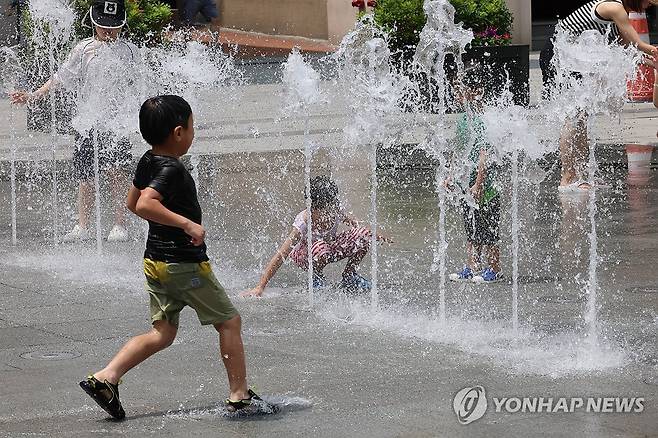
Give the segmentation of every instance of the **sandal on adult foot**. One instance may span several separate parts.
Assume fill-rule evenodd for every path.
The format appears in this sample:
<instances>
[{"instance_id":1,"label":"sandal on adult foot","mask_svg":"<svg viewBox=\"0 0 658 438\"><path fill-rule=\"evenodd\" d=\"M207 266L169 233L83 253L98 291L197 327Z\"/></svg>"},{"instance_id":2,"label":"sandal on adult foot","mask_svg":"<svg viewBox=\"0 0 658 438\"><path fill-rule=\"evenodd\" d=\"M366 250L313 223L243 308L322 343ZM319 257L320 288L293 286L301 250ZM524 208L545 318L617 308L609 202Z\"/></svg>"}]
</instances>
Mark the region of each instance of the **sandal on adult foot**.
<instances>
[{"instance_id":1,"label":"sandal on adult foot","mask_svg":"<svg viewBox=\"0 0 658 438\"><path fill-rule=\"evenodd\" d=\"M120 420L125 417L125 412L120 402L119 397L118 384L113 384L105 380L101 382L92 375L88 375L87 378L79 383L80 387L104 410L114 418Z\"/></svg>"},{"instance_id":2,"label":"sandal on adult foot","mask_svg":"<svg viewBox=\"0 0 658 438\"><path fill-rule=\"evenodd\" d=\"M252 390L248 388L248 393L249 397L245 399L234 401L229 398L225 400L226 407L229 412L235 412L246 407L251 405L252 400L263 400Z\"/></svg>"}]
</instances>

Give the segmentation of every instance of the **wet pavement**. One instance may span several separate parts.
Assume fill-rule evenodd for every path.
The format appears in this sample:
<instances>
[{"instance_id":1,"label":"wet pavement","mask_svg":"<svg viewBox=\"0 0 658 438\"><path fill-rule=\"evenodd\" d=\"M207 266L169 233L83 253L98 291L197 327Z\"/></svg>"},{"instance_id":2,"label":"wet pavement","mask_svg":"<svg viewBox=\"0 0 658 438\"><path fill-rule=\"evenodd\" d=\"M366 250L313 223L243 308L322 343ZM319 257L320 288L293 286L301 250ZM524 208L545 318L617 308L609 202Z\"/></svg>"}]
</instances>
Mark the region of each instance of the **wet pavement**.
<instances>
[{"instance_id":1,"label":"wet pavement","mask_svg":"<svg viewBox=\"0 0 658 438\"><path fill-rule=\"evenodd\" d=\"M304 203L304 119L282 118L280 72L275 61L243 66L250 83L229 99L223 90L198 96L197 138L188 162L197 180L213 267L241 313L250 380L260 394L284 406L279 415L232 419L221 407L228 390L214 330L200 325L190 309L183 311L177 342L126 375L120 393L128 418L114 423L76 386L79 379L103 366L128 338L149 329L147 299L139 266L146 232L142 221L129 219L130 243L103 243L100 256L94 242L54 245L54 233L60 236L74 225L76 188L70 177L70 137L26 131L24 113L0 101L0 116L9 122L0 127L0 277L0 419L0 436L271 436L364 436L391 437L547 435L560 436L658 436L658 275L654 266L658 247L658 171L649 164L658 159L655 148L627 148L626 143L653 144L657 111L649 104L627 104L620 122L599 119L595 125L601 143L596 148L601 178L612 187L596 191L596 235L598 242L597 344L590 343L586 318L590 231L587 196L561 195L556 191L558 168L554 153L541 162L522 166L519 190L520 233L518 331L512 330L512 287L509 281L487 286L447 283L445 322L438 317L439 285L436 263L438 209L433 162L419 153L380 151L377 213L380 229L395 241L379 247L379 307L372 309L369 296L346 295L334 286L318 294L310 305L303 272L287 262L261 299L240 299L237 293L254 286L264 265L287 233ZM365 221L369 219L370 176L367 150L344 146L342 129L352 117L341 109L340 95L310 113L308 139L321 146L312 163L312 174L331 173L339 185L343 205ZM643 412L528 412L496 411L496 397L643 398ZM479 385L485 388L489 406L484 416L466 426L459 423L452 401L460 389ZM465 240L459 207L450 202L446 218L448 274L462 267ZM512 271L511 181L504 182L501 228L502 265L509 278ZM10 158L12 144L16 145L17 246L12 246ZM111 228L110 184L102 183L102 236ZM410 129L400 141L411 145L423 139L423 129ZM331 282L340 278L340 265L326 269ZM536 103L538 69L531 70L533 96ZM135 135L135 156L146 148ZM367 257L361 271L369 277L371 262ZM58 158L53 185L52 149ZM504 163L503 174L510 175L509 163Z\"/></svg>"},{"instance_id":2,"label":"wet pavement","mask_svg":"<svg viewBox=\"0 0 658 438\"><path fill-rule=\"evenodd\" d=\"M380 307L372 310L368 296L350 296L332 288L317 294L311 307L304 286L304 272L287 263L261 299L240 299L236 294L254 285L262 268L290 228L295 214L303 208L303 155L297 150L201 155L194 159L211 257L216 272L242 314L250 381L263 394L285 406L279 415L237 419L228 417L220 406L228 390L214 330L199 325L193 311L184 310L176 343L127 374L120 395L128 416L124 422L113 422L76 386L79 379L102 366L129 337L148 329L148 311L140 265L144 234L142 222L130 222L131 243L103 243L102 256L96 253L95 242L53 245L53 217L60 234L74 224L75 188L64 171L59 172L57 203L53 203L50 162L23 164L17 183L17 247L11 245L10 181L4 165L0 185L0 267L0 370L3 403L0 409L0 436L214 436L492 436L496 435L611 436L655 436L658 424L658 275L654 266L658 247L658 170L649 168L650 156L629 168L625 145L603 143L597 147L600 175L612 188L598 190L596 224L598 243L597 346L588 344L586 312L590 225L586 197L558 195L554 156L539 166L522 167L520 187L519 330L515 334L511 324L511 285L506 282L488 286L448 283L446 293L447 321L438 320L438 273L433 265L438 216L433 164L419 159L413 167L379 168L378 214L380 228L396 242L379 247ZM366 221L369 214L370 179L366 151L332 150L317 152L312 173L330 172L338 182L344 206ZM644 397L643 412L619 413L577 411L573 413L496 412L494 397ZM489 400L486 415L470 424L461 425L453 409L453 396L464 387L483 385ZM464 258L464 237L459 209L452 204L447 212L448 273L460 268ZM501 225L503 270L511 274L511 182L505 182ZM103 235L110 231L108 199L103 200ZM338 280L340 266L327 269L330 281ZM366 260L361 272L369 276L370 260Z\"/></svg>"}]
</instances>

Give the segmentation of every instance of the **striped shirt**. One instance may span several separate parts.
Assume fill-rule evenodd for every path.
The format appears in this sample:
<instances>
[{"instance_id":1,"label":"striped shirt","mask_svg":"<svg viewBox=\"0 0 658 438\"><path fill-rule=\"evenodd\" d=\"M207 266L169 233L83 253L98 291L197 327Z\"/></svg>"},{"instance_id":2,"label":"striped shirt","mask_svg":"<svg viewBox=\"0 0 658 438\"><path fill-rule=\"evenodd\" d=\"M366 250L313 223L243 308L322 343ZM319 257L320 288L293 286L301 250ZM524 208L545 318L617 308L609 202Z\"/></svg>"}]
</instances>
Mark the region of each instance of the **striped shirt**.
<instances>
[{"instance_id":1,"label":"striped shirt","mask_svg":"<svg viewBox=\"0 0 658 438\"><path fill-rule=\"evenodd\" d=\"M616 40L619 36L619 30L612 20L603 19L596 11L596 7L601 3L608 2L615 2L623 5L622 0L592 0L577 9L559 22L559 25L574 35L579 35L583 32L589 30L596 30L603 34L609 33L610 40Z\"/></svg>"}]
</instances>

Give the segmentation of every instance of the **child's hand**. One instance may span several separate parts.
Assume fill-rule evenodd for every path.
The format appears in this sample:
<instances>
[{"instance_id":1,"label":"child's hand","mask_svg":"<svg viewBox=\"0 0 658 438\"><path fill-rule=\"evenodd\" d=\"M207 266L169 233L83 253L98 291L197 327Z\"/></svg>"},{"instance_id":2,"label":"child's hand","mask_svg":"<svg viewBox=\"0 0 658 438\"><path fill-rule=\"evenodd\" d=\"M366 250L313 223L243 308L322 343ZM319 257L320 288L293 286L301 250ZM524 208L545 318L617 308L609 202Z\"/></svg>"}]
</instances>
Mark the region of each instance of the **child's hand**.
<instances>
[{"instance_id":1,"label":"child's hand","mask_svg":"<svg viewBox=\"0 0 658 438\"><path fill-rule=\"evenodd\" d=\"M448 176L443 182L443 187L448 190L453 190L454 188L454 186L452 176Z\"/></svg>"},{"instance_id":2,"label":"child's hand","mask_svg":"<svg viewBox=\"0 0 658 438\"><path fill-rule=\"evenodd\" d=\"M264 291L264 288L258 286L254 288L246 291L241 292L240 295L242 297L261 297Z\"/></svg>"},{"instance_id":3,"label":"child's hand","mask_svg":"<svg viewBox=\"0 0 658 438\"><path fill-rule=\"evenodd\" d=\"M644 55L642 58L642 64L646 65L655 69L658 69L658 59L655 57Z\"/></svg>"},{"instance_id":4,"label":"child's hand","mask_svg":"<svg viewBox=\"0 0 658 438\"><path fill-rule=\"evenodd\" d=\"M480 201L483 195L482 185L480 184L475 184L470 188L471 194L475 200Z\"/></svg>"},{"instance_id":5,"label":"child's hand","mask_svg":"<svg viewBox=\"0 0 658 438\"><path fill-rule=\"evenodd\" d=\"M377 241L381 242L390 243L394 243L393 239L387 236L380 233L377 233Z\"/></svg>"},{"instance_id":6,"label":"child's hand","mask_svg":"<svg viewBox=\"0 0 658 438\"><path fill-rule=\"evenodd\" d=\"M9 95L11 103L16 105L23 104L27 103L31 96L31 94L27 92L23 91L17 91L9 93Z\"/></svg>"},{"instance_id":7,"label":"child's hand","mask_svg":"<svg viewBox=\"0 0 658 438\"><path fill-rule=\"evenodd\" d=\"M192 237L191 243L196 246L200 246L204 242L205 234L205 229L200 225L190 220L184 228L185 233Z\"/></svg>"}]
</instances>

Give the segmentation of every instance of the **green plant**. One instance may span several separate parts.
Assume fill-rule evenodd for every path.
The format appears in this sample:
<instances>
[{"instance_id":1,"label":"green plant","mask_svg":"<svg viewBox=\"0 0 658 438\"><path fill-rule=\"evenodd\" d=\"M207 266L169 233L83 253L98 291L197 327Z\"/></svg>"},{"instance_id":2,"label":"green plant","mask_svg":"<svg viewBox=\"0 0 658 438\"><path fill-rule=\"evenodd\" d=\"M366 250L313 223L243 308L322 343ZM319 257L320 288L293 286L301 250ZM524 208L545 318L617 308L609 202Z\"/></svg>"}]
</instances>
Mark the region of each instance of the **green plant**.
<instances>
[{"instance_id":1,"label":"green plant","mask_svg":"<svg viewBox=\"0 0 658 438\"><path fill-rule=\"evenodd\" d=\"M127 35L133 40L140 42L160 42L163 30L171 21L173 13L170 6L158 0L126 0L127 24ZM90 36L92 32L90 28L83 26L80 21L88 12L93 0L75 0L75 7L79 17L77 29L78 36ZM87 18L85 23L89 26L89 19Z\"/></svg>"},{"instance_id":2,"label":"green plant","mask_svg":"<svg viewBox=\"0 0 658 438\"><path fill-rule=\"evenodd\" d=\"M471 45L504 45L510 43L513 17L504 0L449 0L455 8L455 22L464 22L464 27L472 29L474 33L474 39ZM423 7L424 0L379 0L375 9L375 22L390 33L390 45L392 50L408 53L413 51L418 42L420 32L425 24L426 19Z\"/></svg>"},{"instance_id":3,"label":"green plant","mask_svg":"<svg viewBox=\"0 0 658 438\"><path fill-rule=\"evenodd\" d=\"M376 23L384 29L388 31L390 35L390 46L392 51L405 53L413 52L419 40L420 32L427 21L423 8L423 0L378 0L374 13L374 18Z\"/></svg>"},{"instance_id":4,"label":"green plant","mask_svg":"<svg viewBox=\"0 0 658 438\"><path fill-rule=\"evenodd\" d=\"M455 8L455 22L464 22L464 27L469 28L474 32L474 38L472 45L476 46L485 45L502 45L509 44L511 38L510 34L512 29L513 17L504 0L449 0Z\"/></svg>"}]
</instances>

